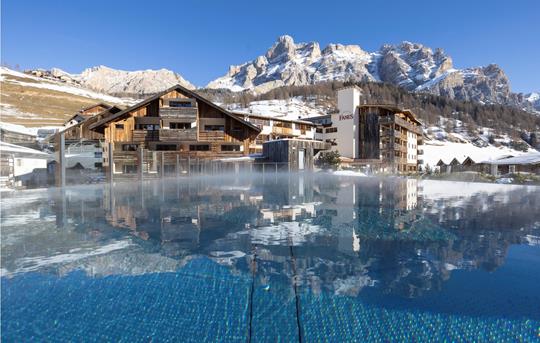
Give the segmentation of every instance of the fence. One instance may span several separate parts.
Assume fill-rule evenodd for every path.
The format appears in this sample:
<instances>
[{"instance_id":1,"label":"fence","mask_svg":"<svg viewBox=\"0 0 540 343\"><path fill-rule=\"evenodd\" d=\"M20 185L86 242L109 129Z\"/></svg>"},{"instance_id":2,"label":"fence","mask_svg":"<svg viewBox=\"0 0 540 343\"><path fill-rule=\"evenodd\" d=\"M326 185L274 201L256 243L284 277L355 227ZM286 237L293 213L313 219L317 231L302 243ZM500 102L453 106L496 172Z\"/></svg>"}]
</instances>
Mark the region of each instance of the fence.
<instances>
[{"instance_id":1,"label":"fence","mask_svg":"<svg viewBox=\"0 0 540 343\"><path fill-rule=\"evenodd\" d=\"M143 179L176 176L176 177L198 175L218 175L228 173L238 174L243 173L251 173L255 172L264 174L290 171L290 164L286 163L258 161L246 158L217 159L182 157L175 152L157 151L147 151L140 150L136 152L122 153L111 156L112 163L108 168L108 178L134 178Z\"/></svg>"}]
</instances>

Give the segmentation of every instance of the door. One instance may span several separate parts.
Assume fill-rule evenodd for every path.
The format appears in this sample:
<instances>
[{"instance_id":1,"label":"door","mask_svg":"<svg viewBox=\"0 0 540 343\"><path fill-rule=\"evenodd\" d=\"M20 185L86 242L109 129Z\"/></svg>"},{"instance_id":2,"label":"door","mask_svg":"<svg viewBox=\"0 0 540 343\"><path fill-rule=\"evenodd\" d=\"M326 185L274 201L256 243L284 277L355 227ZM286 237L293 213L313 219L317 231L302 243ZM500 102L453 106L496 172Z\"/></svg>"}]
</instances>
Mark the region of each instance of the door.
<instances>
[{"instance_id":1,"label":"door","mask_svg":"<svg viewBox=\"0 0 540 343\"><path fill-rule=\"evenodd\" d=\"M304 170L305 166L305 151L304 149L300 149L298 152L298 169L300 170Z\"/></svg>"}]
</instances>

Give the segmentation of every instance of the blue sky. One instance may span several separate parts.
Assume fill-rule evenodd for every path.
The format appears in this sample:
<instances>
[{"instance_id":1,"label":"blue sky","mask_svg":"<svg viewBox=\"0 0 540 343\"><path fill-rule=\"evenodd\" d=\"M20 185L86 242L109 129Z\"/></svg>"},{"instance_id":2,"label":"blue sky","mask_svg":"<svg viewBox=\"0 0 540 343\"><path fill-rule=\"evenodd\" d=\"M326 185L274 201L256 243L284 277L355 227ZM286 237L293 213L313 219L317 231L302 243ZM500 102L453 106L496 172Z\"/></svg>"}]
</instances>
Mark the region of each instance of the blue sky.
<instances>
[{"instance_id":1,"label":"blue sky","mask_svg":"<svg viewBox=\"0 0 540 343\"><path fill-rule=\"evenodd\" d=\"M421 43L433 48L441 47L453 58L455 66L459 68L498 63L509 76L513 91L540 91L540 1L489 1L461 0L440 2L432 1L292 1L202 1L186 0L182 1L94 0L90 1L24 0L3 0L1 19L1 58L3 63L24 68L43 68L58 67L67 71L77 73L90 66L101 65L127 70L167 68L177 72L196 85L201 86L225 73L231 64L241 64L265 52L281 34L290 34L297 42L318 41L323 47L330 43L357 44L367 51L377 50L384 43L395 44L405 40Z\"/></svg>"}]
</instances>

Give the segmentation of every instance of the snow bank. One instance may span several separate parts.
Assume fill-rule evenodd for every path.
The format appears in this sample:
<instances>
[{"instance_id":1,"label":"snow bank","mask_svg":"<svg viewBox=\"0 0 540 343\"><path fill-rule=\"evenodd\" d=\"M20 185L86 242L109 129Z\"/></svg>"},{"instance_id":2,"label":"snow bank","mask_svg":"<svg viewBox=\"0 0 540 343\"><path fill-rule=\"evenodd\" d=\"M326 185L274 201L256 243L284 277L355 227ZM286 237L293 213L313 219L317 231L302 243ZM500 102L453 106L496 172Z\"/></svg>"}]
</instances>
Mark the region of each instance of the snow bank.
<instances>
[{"instance_id":1,"label":"snow bank","mask_svg":"<svg viewBox=\"0 0 540 343\"><path fill-rule=\"evenodd\" d=\"M342 176L348 176L360 177L364 177L368 176L364 173L356 171L348 170L341 170L337 171L333 171L332 173L333 175Z\"/></svg>"}]
</instances>

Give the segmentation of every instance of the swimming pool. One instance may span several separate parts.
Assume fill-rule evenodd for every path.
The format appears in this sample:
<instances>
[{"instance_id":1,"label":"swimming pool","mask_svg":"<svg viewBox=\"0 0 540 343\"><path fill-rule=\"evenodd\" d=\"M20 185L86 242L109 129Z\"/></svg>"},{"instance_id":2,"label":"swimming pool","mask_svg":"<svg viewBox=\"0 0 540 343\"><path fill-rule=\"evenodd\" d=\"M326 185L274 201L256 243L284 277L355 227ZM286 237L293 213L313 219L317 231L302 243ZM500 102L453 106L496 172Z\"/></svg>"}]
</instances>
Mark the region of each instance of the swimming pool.
<instances>
[{"instance_id":1,"label":"swimming pool","mask_svg":"<svg viewBox=\"0 0 540 343\"><path fill-rule=\"evenodd\" d=\"M536 341L540 340L540 187L429 181L399 178L372 178L285 174L261 177L186 178L26 191L2 194L1 238L1 317L2 341L108 341L263 342L426 341Z\"/></svg>"}]
</instances>

